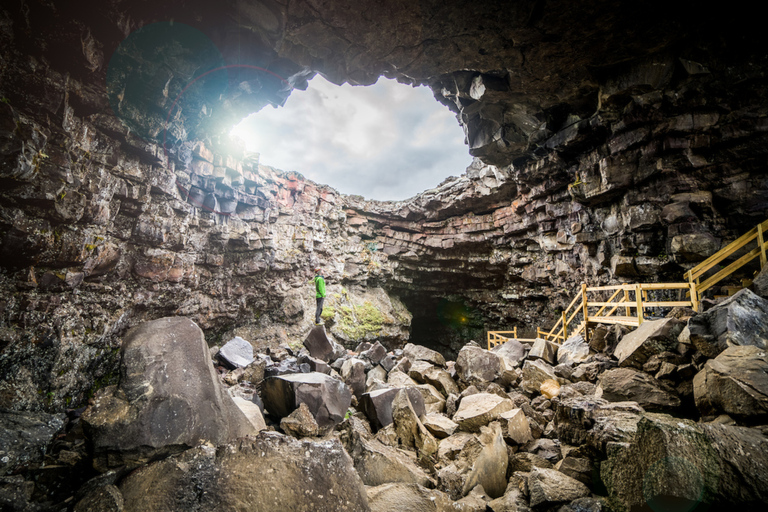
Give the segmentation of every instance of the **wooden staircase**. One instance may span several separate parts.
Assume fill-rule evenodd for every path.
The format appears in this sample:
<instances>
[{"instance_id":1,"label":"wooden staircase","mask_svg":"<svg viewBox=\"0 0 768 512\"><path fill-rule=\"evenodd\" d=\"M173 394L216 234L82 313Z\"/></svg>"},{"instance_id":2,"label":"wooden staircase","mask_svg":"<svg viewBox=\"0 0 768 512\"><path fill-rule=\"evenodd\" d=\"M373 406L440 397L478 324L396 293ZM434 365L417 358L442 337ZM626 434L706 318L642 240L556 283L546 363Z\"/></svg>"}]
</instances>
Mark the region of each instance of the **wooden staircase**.
<instances>
[{"instance_id":1,"label":"wooden staircase","mask_svg":"<svg viewBox=\"0 0 768 512\"><path fill-rule=\"evenodd\" d=\"M637 328L646 320L646 310L658 308L689 307L698 312L703 293L759 256L761 271L768 263L766 256L768 245L765 234L768 230L768 220L766 220L683 275L688 282L678 283L643 283L590 287L584 284L553 327L548 331L536 328L537 337L560 343L578 333L588 340L590 327L599 324L616 324ZM517 338L517 327L512 331L488 331L488 349L512 338L529 343L536 340ZM715 267L742 250L747 251L727 266L719 270ZM754 240L758 246L751 250L747 248ZM671 300L670 295L677 295L677 300ZM707 276L712 270L718 270L713 275Z\"/></svg>"}]
</instances>

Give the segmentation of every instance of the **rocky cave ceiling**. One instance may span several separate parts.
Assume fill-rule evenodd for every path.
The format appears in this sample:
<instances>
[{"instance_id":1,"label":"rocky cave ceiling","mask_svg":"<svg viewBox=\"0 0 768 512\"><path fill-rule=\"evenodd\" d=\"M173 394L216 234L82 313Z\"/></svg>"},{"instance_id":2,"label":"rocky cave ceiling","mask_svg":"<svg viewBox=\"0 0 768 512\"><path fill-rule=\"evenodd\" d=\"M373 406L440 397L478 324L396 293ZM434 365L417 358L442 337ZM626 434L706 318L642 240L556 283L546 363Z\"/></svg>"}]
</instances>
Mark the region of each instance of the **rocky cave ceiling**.
<instances>
[{"instance_id":1,"label":"rocky cave ceiling","mask_svg":"<svg viewBox=\"0 0 768 512\"><path fill-rule=\"evenodd\" d=\"M95 381L111 373L121 334L140 321L165 315L189 315L214 343L237 326L246 326L267 344L298 338L312 321L305 285L311 265L324 265L339 297L333 333L349 342L386 324L391 345L407 339L411 310L415 340L449 352L489 328L546 323L576 285L639 280L679 280L683 272L768 215L766 65L766 36L757 17L735 9L704 9L696 2L543 1L418 1L224 0L219 2L81 1L30 0L0 7L0 311L0 407L60 409L68 398L80 404ZM316 72L337 83L371 84L380 76L431 87L437 100L457 114L475 162L466 173L406 202L383 203L340 195L330 188L241 159L219 137L245 116L269 104L282 105L292 88L302 88ZM375 318L348 332L341 328L347 292L378 306L395 320Z\"/></svg>"}]
</instances>

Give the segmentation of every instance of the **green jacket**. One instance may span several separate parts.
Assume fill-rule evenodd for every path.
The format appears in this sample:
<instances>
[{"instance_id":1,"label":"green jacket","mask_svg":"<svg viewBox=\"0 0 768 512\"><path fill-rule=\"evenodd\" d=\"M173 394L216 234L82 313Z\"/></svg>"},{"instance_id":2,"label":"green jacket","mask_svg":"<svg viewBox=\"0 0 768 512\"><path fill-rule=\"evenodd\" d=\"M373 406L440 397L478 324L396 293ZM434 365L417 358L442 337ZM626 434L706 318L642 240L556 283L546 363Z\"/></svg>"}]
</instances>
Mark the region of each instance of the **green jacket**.
<instances>
[{"instance_id":1,"label":"green jacket","mask_svg":"<svg viewBox=\"0 0 768 512\"><path fill-rule=\"evenodd\" d=\"M326 296L326 292L325 281L323 277L317 274L314 279L316 290L316 298L323 298Z\"/></svg>"}]
</instances>

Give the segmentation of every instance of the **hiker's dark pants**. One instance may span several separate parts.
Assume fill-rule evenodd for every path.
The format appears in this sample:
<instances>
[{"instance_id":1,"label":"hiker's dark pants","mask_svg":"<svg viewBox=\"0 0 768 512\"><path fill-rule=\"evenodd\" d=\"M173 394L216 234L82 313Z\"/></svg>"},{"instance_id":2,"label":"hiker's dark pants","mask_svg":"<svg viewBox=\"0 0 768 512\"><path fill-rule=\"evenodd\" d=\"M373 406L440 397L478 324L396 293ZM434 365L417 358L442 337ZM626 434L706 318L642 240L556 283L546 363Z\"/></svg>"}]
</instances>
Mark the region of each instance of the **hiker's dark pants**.
<instances>
[{"instance_id":1,"label":"hiker's dark pants","mask_svg":"<svg viewBox=\"0 0 768 512\"><path fill-rule=\"evenodd\" d=\"M316 306L315 323L320 325L321 321L321 316L323 309L324 298L322 297L318 297L317 299L316 297L317 308Z\"/></svg>"}]
</instances>

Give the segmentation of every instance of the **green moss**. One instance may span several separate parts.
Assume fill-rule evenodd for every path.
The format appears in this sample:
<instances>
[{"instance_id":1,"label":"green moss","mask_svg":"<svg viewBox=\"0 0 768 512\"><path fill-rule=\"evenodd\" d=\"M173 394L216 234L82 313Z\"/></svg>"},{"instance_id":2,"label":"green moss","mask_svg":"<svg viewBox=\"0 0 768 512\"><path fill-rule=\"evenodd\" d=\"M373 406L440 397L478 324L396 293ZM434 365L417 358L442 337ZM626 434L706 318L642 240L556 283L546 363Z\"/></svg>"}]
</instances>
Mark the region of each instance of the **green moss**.
<instances>
[{"instance_id":1,"label":"green moss","mask_svg":"<svg viewBox=\"0 0 768 512\"><path fill-rule=\"evenodd\" d=\"M324 307L321 316L322 319L326 320L330 320L334 318L336 314L336 311L334 307L330 306L331 307Z\"/></svg>"},{"instance_id":2,"label":"green moss","mask_svg":"<svg viewBox=\"0 0 768 512\"><path fill-rule=\"evenodd\" d=\"M384 315L372 304L367 300L363 305L354 309L348 306L342 306L340 310L339 329L347 338L357 340L364 339L368 334L376 336L380 334L383 325L388 322Z\"/></svg>"}]
</instances>

